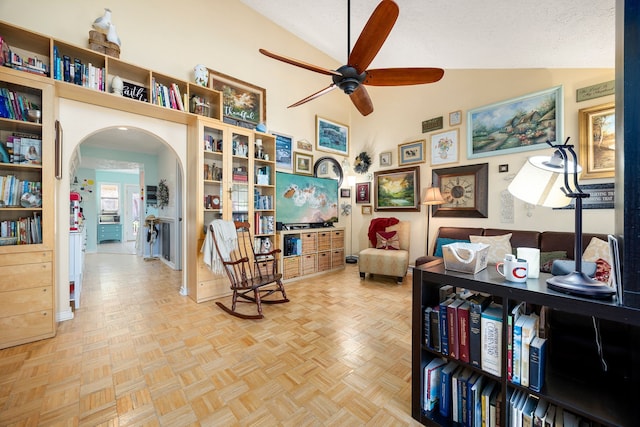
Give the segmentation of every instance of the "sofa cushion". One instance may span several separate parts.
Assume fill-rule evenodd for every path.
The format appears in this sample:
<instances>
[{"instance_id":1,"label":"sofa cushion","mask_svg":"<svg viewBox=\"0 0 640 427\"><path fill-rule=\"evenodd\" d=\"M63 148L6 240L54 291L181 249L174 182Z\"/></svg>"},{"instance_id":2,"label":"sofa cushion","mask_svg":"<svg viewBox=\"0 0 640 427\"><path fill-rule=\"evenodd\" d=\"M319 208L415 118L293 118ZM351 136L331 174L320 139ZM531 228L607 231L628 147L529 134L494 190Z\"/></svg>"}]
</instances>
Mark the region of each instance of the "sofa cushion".
<instances>
[{"instance_id":1,"label":"sofa cushion","mask_svg":"<svg viewBox=\"0 0 640 427\"><path fill-rule=\"evenodd\" d=\"M610 266L612 263L611 257L610 255L608 242L595 237L593 237L590 241L588 245L583 254L583 260L586 261L595 262L599 259L604 259Z\"/></svg>"},{"instance_id":2,"label":"sofa cushion","mask_svg":"<svg viewBox=\"0 0 640 427\"><path fill-rule=\"evenodd\" d=\"M434 252L434 256L438 257L442 257L443 255L442 250L442 246L445 245L458 242L470 243L470 240L460 239L445 238L439 237L436 241L436 247Z\"/></svg>"},{"instance_id":3,"label":"sofa cushion","mask_svg":"<svg viewBox=\"0 0 640 427\"><path fill-rule=\"evenodd\" d=\"M521 230L495 229L485 229L482 235L485 236L498 236L510 233L512 234L510 241L512 248L515 249L520 247L539 248L540 242L540 237L541 233L537 231Z\"/></svg>"},{"instance_id":4,"label":"sofa cushion","mask_svg":"<svg viewBox=\"0 0 640 427\"><path fill-rule=\"evenodd\" d=\"M540 271L543 272L550 273L552 268L553 262L556 260L563 260L567 259L567 255L566 251L552 251L548 252L540 252Z\"/></svg>"},{"instance_id":5,"label":"sofa cushion","mask_svg":"<svg viewBox=\"0 0 640 427\"><path fill-rule=\"evenodd\" d=\"M397 231L391 231L389 232L385 231L381 231L376 233L376 237L377 241L376 248L379 249L387 249L396 250L400 249L399 243L399 239Z\"/></svg>"},{"instance_id":6,"label":"sofa cushion","mask_svg":"<svg viewBox=\"0 0 640 427\"><path fill-rule=\"evenodd\" d=\"M489 245L488 260L486 261L490 264L496 264L503 261L506 254L512 254L513 252L510 241L512 234L508 233L500 236L469 236L471 243L484 243Z\"/></svg>"}]
</instances>

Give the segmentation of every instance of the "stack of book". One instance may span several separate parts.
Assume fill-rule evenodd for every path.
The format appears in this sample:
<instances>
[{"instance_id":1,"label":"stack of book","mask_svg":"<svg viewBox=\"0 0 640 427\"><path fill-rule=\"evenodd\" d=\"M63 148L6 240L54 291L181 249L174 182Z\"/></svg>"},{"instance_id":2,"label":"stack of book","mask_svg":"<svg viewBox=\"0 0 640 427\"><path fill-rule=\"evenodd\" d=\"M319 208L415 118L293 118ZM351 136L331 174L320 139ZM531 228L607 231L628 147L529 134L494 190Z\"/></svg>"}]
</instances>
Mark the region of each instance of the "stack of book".
<instances>
[{"instance_id":1,"label":"stack of book","mask_svg":"<svg viewBox=\"0 0 640 427\"><path fill-rule=\"evenodd\" d=\"M28 121L27 110L32 109L39 109L39 107L31 102L27 96L3 87L0 90L0 117L5 118L22 121Z\"/></svg>"}]
</instances>

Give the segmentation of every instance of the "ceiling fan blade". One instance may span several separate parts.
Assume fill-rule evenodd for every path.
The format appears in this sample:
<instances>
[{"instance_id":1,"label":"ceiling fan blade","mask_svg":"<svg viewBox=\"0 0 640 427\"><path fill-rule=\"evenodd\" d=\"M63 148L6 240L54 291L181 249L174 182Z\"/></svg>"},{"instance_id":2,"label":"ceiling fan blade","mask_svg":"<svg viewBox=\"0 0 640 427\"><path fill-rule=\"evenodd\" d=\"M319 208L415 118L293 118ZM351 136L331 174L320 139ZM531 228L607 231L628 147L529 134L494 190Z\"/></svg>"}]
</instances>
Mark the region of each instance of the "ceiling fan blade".
<instances>
[{"instance_id":1,"label":"ceiling fan blade","mask_svg":"<svg viewBox=\"0 0 640 427\"><path fill-rule=\"evenodd\" d=\"M264 49L259 49L259 52L267 56L280 61L315 72L327 75L334 75L341 76L341 73L336 71L323 68L318 66L294 59L273 53L268 51Z\"/></svg>"},{"instance_id":2,"label":"ceiling fan blade","mask_svg":"<svg viewBox=\"0 0 640 427\"><path fill-rule=\"evenodd\" d=\"M376 86L391 86L414 85L437 82L444 76L444 70L439 68L390 68L388 69L372 69L366 71L366 77L362 84Z\"/></svg>"},{"instance_id":3,"label":"ceiling fan blade","mask_svg":"<svg viewBox=\"0 0 640 427\"><path fill-rule=\"evenodd\" d=\"M337 87L336 85L332 83L331 85L305 98L289 106L288 108L296 107L319 97L327 93L328 93Z\"/></svg>"},{"instance_id":4,"label":"ceiling fan blade","mask_svg":"<svg viewBox=\"0 0 640 427\"><path fill-rule=\"evenodd\" d=\"M358 110L363 116L367 116L374 110L372 102L367 91L364 86L360 85L356 90L349 95L353 103Z\"/></svg>"},{"instance_id":5,"label":"ceiling fan blade","mask_svg":"<svg viewBox=\"0 0 640 427\"><path fill-rule=\"evenodd\" d=\"M350 54L348 60L348 65L354 67L358 73L362 73L374 59L392 29L399 14L399 9L396 3L391 0L382 0L374 11L363 29Z\"/></svg>"}]
</instances>

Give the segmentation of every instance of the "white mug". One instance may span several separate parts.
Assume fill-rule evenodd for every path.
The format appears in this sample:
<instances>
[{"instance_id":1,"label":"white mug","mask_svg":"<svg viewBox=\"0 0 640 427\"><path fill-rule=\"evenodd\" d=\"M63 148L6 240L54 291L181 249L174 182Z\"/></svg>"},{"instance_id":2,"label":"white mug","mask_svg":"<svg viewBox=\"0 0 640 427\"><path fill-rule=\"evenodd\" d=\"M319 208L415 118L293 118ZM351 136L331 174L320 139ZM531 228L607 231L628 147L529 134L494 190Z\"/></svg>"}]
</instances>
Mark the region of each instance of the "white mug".
<instances>
[{"instance_id":1,"label":"white mug","mask_svg":"<svg viewBox=\"0 0 640 427\"><path fill-rule=\"evenodd\" d=\"M526 260L528 264L528 278L538 278L540 271L540 250L537 248L521 247L517 249L517 257L520 259Z\"/></svg>"},{"instance_id":2,"label":"white mug","mask_svg":"<svg viewBox=\"0 0 640 427\"><path fill-rule=\"evenodd\" d=\"M505 260L496 264L496 269L499 274L504 277L507 281L519 283L526 282L527 278L528 266L527 261L523 259L515 259L512 256L505 258Z\"/></svg>"}]
</instances>

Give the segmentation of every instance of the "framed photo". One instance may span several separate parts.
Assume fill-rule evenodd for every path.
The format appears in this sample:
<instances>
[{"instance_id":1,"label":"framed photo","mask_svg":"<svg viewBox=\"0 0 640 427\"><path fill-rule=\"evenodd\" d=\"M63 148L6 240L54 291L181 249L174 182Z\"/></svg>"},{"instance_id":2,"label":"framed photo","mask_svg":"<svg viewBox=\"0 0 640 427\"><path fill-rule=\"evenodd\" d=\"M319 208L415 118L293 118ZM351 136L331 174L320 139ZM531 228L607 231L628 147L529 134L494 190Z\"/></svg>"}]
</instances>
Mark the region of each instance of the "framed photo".
<instances>
[{"instance_id":1,"label":"framed photo","mask_svg":"<svg viewBox=\"0 0 640 427\"><path fill-rule=\"evenodd\" d=\"M431 164L432 166L458 162L459 152L459 129L457 128L448 131L432 134L430 138L430 144Z\"/></svg>"},{"instance_id":2,"label":"framed photo","mask_svg":"<svg viewBox=\"0 0 640 427\"><path fill-rule=\"evenodd\" d=\"M361 213L364 215L371 215L372 213L372 206L370 205L365 205L361 206Z\"/></svg>"},{"instance_id":3,"label":"framed photo","mask_svg":"<svg viewBox=\"0 0 640 427\"><path fill-rule=\"evenodd\" d=\"M609 178L614 178L615 172L615 104L612 102L607 104L581 109L579 111L579 127L580 131L579 152L579 162L582 167L580 179Z\"/></svg>"},{"instance_id":4,"label":"framed photo","mask_svg":"<svg viewBox=\"0 0 640 427\"><path fill-rule=\"evenodd\" d=\"M276 168L283 169L287 169L291 170L293 166L292 159L292 147L293 137L288 135L283 134L276 132L270 132L275 138L275 154Z\"/></svg>"},{"instance_id":5,"label":"framed photo","mask_svg":"<svg viewBox=\"0 0 640 427\"><path fill-rule=\"evenodd\" d=\"M370 203L370 185L369 181L364 183L356 183L356 203Z\"/></svg>"},{"instance_id":6,"label":"framed photo","mask_svg":"<svg viewBox=\"0 0 640 427\"><path fill-rule=\"evenodd\" d=\"M222 92L223 100L223 121L237 126L254 129L257 124L266 122L266 90L262 88L210 69L209 70L209 87Z\"/></svg>"},{"instance_id":7,"label":"framed photo","mask_svg":"<svg viewBox=\"0 0 640 427\"><path fill-rule=\"evenodd\" d=\"M398 145L398 164L402 166L402 165L406 165L420 163L424 163L426 159L425 156L425 148L426 140L420 140L411 142Z\"/></svg>"},{"instance_id":8,"label":"framed photo","mask_svg":"<svg viewBox=\"0 0 640 427\"><path fill-rule=\"evenodd\" d=\"M410 167L384 171L379 171L374 173L374 211L420 211L421 206L419 203L420 182L419 184L420 170L419 166Z\"/></svg>"},{"instance_id":9,"label":"framed photo","mask_svg":"<svg viewBox=\"0 0 640 427\"><path fill-rule=\"evenodd\" d=\"M347 188L341 188L340 191L340 197L343 198L350 198L351 196L351 189Z\"/></svg>"},{"instance_id":10,"label":"framed photo","mask_svg":"<svg viewBox=\"0 0 640 427\"><path fill-rule=\"evenodd\" d=\"M311 143L305 139L301 139L303 140L298 140L296 144L298 150L308 151L311 152L313 151L313 147L312 143Z\"/></svg>"},{"instance_id":11,"label":"framed photo","mask_svg":"<svg viewBox=\"0 0 640 427\"><path fill-rule=\"evenodd\" d=\"M452 112L449 113L449 126L454 126L462 124L461 123L462 117L462 113L461 109L456 111Z\"/></svg>"},{"instance_id":12,"label":"framed photo","mask_svg":"<svg viewBox=\"0 0 640 427\"><path fill-rule=\"evenodd\" d=\"M507 154L538 149L549 148L546 142L562 141L563 95L562 86L557 86L552 88L500 102L468 111L467 128L467 158L475 158Z\"/></svg>"},{"instance_id":13,"label":"framed photo","mask_svg":"<svg viewBox=\"0 0 640 427\"><path fill-rule=\"evenodd\" d=\"M391 166L392 164L392 152L388 151L390 152L384 152L379 155L380 166Z\"/></svg>"},{"instance_id":14,"label":"framed photo","mask_svg":"<svg viewBox=\"0 0 640 427\"><path fill-rule=\"evenodd\" d=\"M433 185L439 188L443 197L446 201L446 204L432 206L432 217L461 217L484 218L488 217L488 163L437 169L432 170L432 179Z\"/></svg>"},{"instance_id":15,"label":"framed photo","mask_svg":"<svg viewBox=\"0 0 640 427\"><path fill-rule=\"evenodd\" d=\"M309 175L313 175L313 156L308 154L294 152L294 173L297 174Z\"/></svg>"},{"instance_id":16,"label":"framed photo","mask_svg":"<svg viewBox=\"0 0 640 427\"><path fill-rule=\"evenodd\" d=\"M319 150L348 156L349 152L349 127L345 125L316 116L316 149Z\"/></svg>"}]
</instances>

